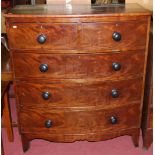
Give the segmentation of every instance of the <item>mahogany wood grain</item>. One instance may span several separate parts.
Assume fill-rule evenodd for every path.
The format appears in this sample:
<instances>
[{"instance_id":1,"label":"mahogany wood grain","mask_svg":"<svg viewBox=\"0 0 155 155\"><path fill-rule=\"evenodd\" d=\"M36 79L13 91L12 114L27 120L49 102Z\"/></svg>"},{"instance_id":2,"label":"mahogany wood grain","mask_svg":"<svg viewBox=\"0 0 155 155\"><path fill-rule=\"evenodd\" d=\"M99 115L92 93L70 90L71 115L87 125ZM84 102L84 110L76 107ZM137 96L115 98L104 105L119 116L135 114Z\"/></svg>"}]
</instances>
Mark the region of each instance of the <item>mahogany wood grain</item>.
<instances>
[{"instance_id":1,"label":"mahogany wood grain","mask_svg":"<svg viewBox=\"0 0 155 155\"><path fill-rule=\"evenodd\" d=\"M119 22L101 23L83 23L82 26L82 39L81 44L82 48L88 49L91 48L101 49L118 50L134 50L139 48L141 49L145 48L146 37L147 33L147 23L145 22L139 22L141 21L135 22L130 21L128 22L121 22L117 21ZM119 32L121 35L121 39L120 41L116 41L112 39L112 36L114 32Z\"/></svg>"},{"instance_id":2,"label":"mahogany wood grain","mask_svg":"<svg viewBox=\"0 0 155 155\"><path fill-rule=\"evenodd\" d=\"M128 129L116 131L117 132L110 132L110 130L107 132L99 132L93 133L75 134L51 134L45 133L47 134L41 133L36 133L38 132L32 133L22 133L22 137L26 138L27 140L28 141L23 143L29 143L29 141L34 139L38 138L50 141L59 142L74 142L78 140L86 140L90 142L93 142L107 140L121 136L127 135L132 136L134 140L133 141L136 147L139 140L139 133L140 129L138 128L128 128Z\"/></svg>"},{"instance_id":3,"label":"mahogany wood grain","mask_svg":"<svg viewBox=\"0 0 155 155\"><path fill-rule=\"evenodd\" d=\"M3 98L5 94L5 93L9 87L9 83L11 82L8 81L5 81L1 82L1 98ZM2 103L2 105L3 105L3 104Z\"/></svg>"},{"instance_id":4,"label":"mahogany wood grain","mask_svg":"<svg viewBox=\"0 0 155 155\"><path fill-rule=\"evenodd\" d=\"M129 104L129 103L133 104L140 101L141 97L142 82L142 78L138 78L136 79L132 79L117 81L100 81L96 82L96 81L89 83L84 82L77 83L66 80L64 81L53 81L44 83L39 80L38 82L16 82L16 91L18 95L20 106L26 106L33 107L33 106L46 108L55 107L60 108L60 109L64 107L73 108L77 107L79 108L93 106L93 107L100 106L106 108L123 105ZM113 88L117 90L119 95L117 98L113 98L111 93L112 93ZM49 92L51 94L50 95L49 99L45 100L41 95L45 92Z\"/></svg>"},{"instance_id":5,"label":"mahogany wood grain","mask_svg":"<svg viewBox=\"0 0 155 155\"><path fill-rule=\"evenodd\" d=\"M148 56L147 68L146 77L145 85L144 102L143 107L142 124L141 124L143 139L143 148L144 146L147 150L149 148L153 141L153 23L151 24L150 35L149 47Z\"/></svg>"},{"instance_id":6,"label":"mahogany wood grain","mask_svg":"<svg viewBox=\"0 0 155 155\"><path fill-rule=\"evenodd\" d=\"M10 107L9 103L8 92L5 92L3 100L4 107L3 110L3 121L4 121L7 132L7 135L10 142L13 142L14 138L12 125L12 121Z\"/></svg>"},{"instance_id":7,"label":"mahogany wood grain","mask_svg":"<svg viewBox=\"0 0 155 155\"><path fill-rule=\"evenodd\" d=\"M150 107L149 111L150 109L149 114L150 116L149 117L148 128L154 129L153 128L153 107Z\"/></svg>"},{"instance_id":8,"label":"mahogany wood grain","mask_svg":"<svg viewBox=\"0 0 155 155\"><path fill-rule=\"evenodd\" d=\"M6 14L6 26L9 39L9 46L11 49L13 65L14 79L16 86L17 107L20 133L22 138L23 150L26 151L29 147L29 141L33 139L38 138L58 142L72 142L77 140L100 141L124 135L129 135L131 136L135 146L138 146L138 142L142 111L142 106L144 86L146 70L149 23L151 13L138 5L130 4L123 6L94 8L89 5L77 6L73 6L72 11L63 6L51 6L39 5L32 8L32 6L18 6ZM110 90L117 87L120 93L118 98L111 99ZM52 92L50 99L45 101L41 98L42 91L48 91ZM41 45L36 40L39 34L44 34L47 38L45 43ZM112 35L116 31L120 33L122 38L117 42L112 39ZM112 67L113 62L121 63L121 69L115 72ZM40 72L39 68L41 64L47 64L48 68L47 72ZM50 119L53 123L51 128L45 128L45 122ZM111 116L115 122L117 117L117 124L111 124L110 120Z\"/></svg>"},{"instance_id":9,"label":"mahogany wood grain","mask_svg":"<svg viewBox=\"0 0 155 155\"><path fill-rule=\"evenodd\" d=\"M126 22L116 22L84 23L45 23L41 23L37 24L33 23L25 23L24 25L21 23L14 23L9 25L8 34L11 39L9 43L11 49L37 49L41 48L50 49L88 49L92 49L99 50L97 49L108 50L126 50L145 49L145 45L147 32L147 25L146 21L138 21L136 22L130 21ZM123 38L118 42L113 40L112 36L114 32L119 32ZM38 43L37 37L42 34L47 37L46 41L42 44ZM25 34L23 38L23 33Z\"/></svg>"},{"instance_id":10,"label":"mahogany wood grain","mask_svg":"<svg viewBox=\"0 0 155 155\"><path fill-rule=\"evenodd\" d=\"M58 142L61 141L69 142L73 142L77 140L86 140L90 142L93 142L106 140L114 138L125 135L128 135L132 137L133 142L136 148L138 146L139 140L139 129L137 128L130 128L132 129L121 130L118 132L109 132L111 131L105 132L92 133L84 134L79 134L74 135L70 134L55 134L33 133L22 133L22 138L23 150L24 152L28 150L29 149L30 141L37 138L44 139L50 141Z\"/></svg>"},{"instance_id":11,"label":"mahogany wood grain","mask_svg":"<svg viewBox=\"0 0 155 155\"><path fill-rule=\"evenodd\" d=\"M4 45L4 44L1 43L1 79L4 83L5 80L6 82L9 81L13 81L13 75L11 62L10 57L10 53L9 52Z\"/></svg>"},{"instance_id":12,"label":"mahogany wood grain","mask_svg":"<svg viewBox=\"0 0 155 155\"><path fill-rule=\"evenodd\" d=\"M29 139L24 136L21 136L22 143L23 151L24 152L26 152L28 150L29 146Z\"/></svg>"},{"instance_id":13,"label":"mahogany wood grain","mask_svg":"<svg viewBox=\"0 0 155 155\"><path fill-rule=\"evenodd\" d=\"M73 110L65 109L59 110L55 108L38 108L40 107L26 108L27 107L20 108L20 127L22 132L42 133L63 134L84 134L98 132L118 131L122 129L124 129L136 127L140 127L140 111L139 104L133 104L135 105L124 106L116 108L109 109L107 110L95 108L93 109L89 109L89 108L82 110L76 110L78 109ZM48 119L52 121L52 126L51 128L47 128L45 127L45 123ZM110 118L113 116L117 118L117 122L116 124L112 124Z\"/></svg>"},{"instance_id":14,"label":"mahogany wood grain","mask_svg":"<svg viewBox=\"0 0 155 155\"><path fill-rule=\"evenodd\" d=\"M17 122L12 121L12 127L18 127L18 126ZM1 124L1 128L6 128L6 127L5 123L2 122Z\"/></svg>"},{"instance_id":15,"label":"mahogany wood grain","mask_svg":"<svg viewBox=\"0 0 155 155\"><path fill-rule=\"evenodd\" d=\"M34 24L26 23L25 24L19 23L13 23L15 24L10 24L8 34L12 39L10 40L9 41L10 48L23 49L33 49L38 48L57 49L72 49L76 47L77 45L78 34L77 33L77 24L75 23L46 23L48 24L40 23L32 23ZM37 40L38 36L42 34L44 34L47 38L45 43L44 44L40 44ZM24 32L24 37L22 37ZM13 27L17 26L16 27L16 28Z\"/></svg>"},{"instance_id":16,"label":"mahogany wood grain","mask_svg":"<svg viewBox=\"0 0 155 155\"><path fill-rule=\"evenodd\" d=\"M57 79L64 78L74 79L81 78L101 78L106 77L111 78L122 77L120 76L127 77L133 75L140 74L143 72L144 68L144 52L142 51L131 52L126 51L128 52L113 53L109 54L68 54L64 55L54 54L38 54L30 53L32 54L22 53L13 53L13 59L14 71L16 78L25 78L23 77L30 78L59 78ZM120 63L121 67L122 68L118 71L114 71L113 67L112 66L113 61L114 62ZM48 68L47 72L41 72L39 68L41 64L47 64Z\"/></svg>"},{"instance_id":17,"label":"mahogany wood grain","mask_svg":"<svg viewBox=\"0 0 155 155\"><path fill-rule=\"evenodd\" d=\"M143 146L145 149L149 149L149 148L153 142L153 128L148 128L145 132L145 136L143 136Z\"/></svg>"},{"instance_id":18,"label":"mahogany wood grain","mask_svg":"<svg viewBox=\"0 0 155 155\"><path fill-rule=\"evenodd\" d=\"M69 23L85 23L102 22L116 22L120 21L124 22L135 21L135 22L140 21L140 22L147 21L148 17L140 14L138 15L139 14L132 16L130 13L130 18L127 16L122 15L121 17L120 15L114 16L104 16L104 13L102 16L97 14L93 16L85 16L81 17L77 15L77 16L70 17L66 16L54 16L50 18L42 15L38 17L36 16L29 15L28 17L24 15L16 17L8 17L6 19L7 23L6 24L6 28L9 29L9 24L22 23L31 23L29 24L36 23ZM7 13L6 16L8 15ZM11 16L11 14L9 15ZM151 16L151 13L150 14Z\"/></svg>"},{"instance_id":19,"label":"mahogany wood grain","mask_svg":"<svg viewBox=\"0 0 155 155\"><path fill-rule=\"evenodd\" d=\"M149 11L137 4L133 4L117 5L113 5L113 7L93 7L89 4L87 5L72 5L72 11L65 5L37 5L33 6L29 5L30 6L26 5L25 6L21 5L17 6L8 12L5 16L9 18L15 17L19 18L20 17L24 18L31 17L50 17L55 18L64 17L66 18L71 17L69 18L77 17L81 17L79 18L86 17L103 16L113 17L118 16L127 16L128 18L131 16L150 16L151 14L151 12Z\"/></svg>"}]
</instances>

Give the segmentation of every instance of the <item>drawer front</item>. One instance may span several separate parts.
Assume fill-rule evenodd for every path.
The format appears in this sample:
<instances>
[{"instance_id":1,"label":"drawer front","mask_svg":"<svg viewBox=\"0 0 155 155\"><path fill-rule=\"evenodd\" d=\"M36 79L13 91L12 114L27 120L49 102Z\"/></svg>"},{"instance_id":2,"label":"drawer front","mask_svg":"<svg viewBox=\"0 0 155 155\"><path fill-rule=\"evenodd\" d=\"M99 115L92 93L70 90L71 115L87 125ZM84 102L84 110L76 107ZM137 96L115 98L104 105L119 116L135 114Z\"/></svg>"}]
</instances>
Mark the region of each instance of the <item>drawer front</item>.
<instances>
[{"instance_id":1,"label":"drawer front","mask_svg":"<svg viewBox=\"0 0 155 155\"><path fill-rule=\"evenodd\" d=\"M13 55L14 69L16 78L23 78L21 77L30 78L69 78L67 79L76 78L102 78L106 77L110 78L119 77L125 77L131 75L142 74L144 69L144 59L145 55L143 51L140 51L136 52L126 52L106 54L68 54L64 55L60 54L38 54L14 53Z\"/></svg>"},{"instance_id":2,"label":"drawer front","mask_svg":"<svg viewBox=\"0 0 155 155\"><path fill-rule=\"evenodd\" d=\"M11 49L34 49L38 48L57 49L71 49L75 47L76 46L77 38L77 28L76 24L72 23L58 23L40 24L20 23L16 23L14 24L10 24L9 27L8 31L9 41L9 45Z\"/></svg>"},{"instance_id":3,"label":"drawer front","mask_svg":"<svg viewBox=\"0 0 155 155\"><path fill-rule=\"evenodd\" d=\"M143 22L137 21L139 22L125 22L105 23L87 23L83 24L82 31L83 29L82 36L82 47L86 49L89 48L96 50L97 49L101 49L110 50L115 49L119 50L136 49L144 49L146 45L147 31L147 22Z\"/></svg>"},{"instance_id":4,"label":"drawer front","mask_svg":"<svg viewBox=\"0 0 155 155\"><path fill-rule=\"evenodd\" d=\"M21 109L19 115L20 121L20 125L22 132L35 132L35 133L39 132L57 134L63 133L64 134L72 134L89 133L105 131L118 131L122 129L125 129L135 127L139 127L140 123L140 106L138 103L137 105L120 107L115 109L108 110L98 109L77 110L77 109L73 111L69 110L60 110L41 108L33 108Z\"/></svg>"},{"instance_id":5,"label":"drawer front","mask_svg":"<svg viewBox=\"0 0 155 155\"><path fill-rule=\"evenodd\" d=\"M90 49L92 53L98 49L111 50L119 50L144 49L146 45L147 27L147 22L142 22L140 21L136 22L130 21L128 22L121 22L89 23L83 23L79 24L75 23L46 23L48 24L42 23L38 24L34 23L18 23L10 24L8 31L9 40L9 44L11 49L40 49L38 48L47 49L76 49L74 50L81 49Z\"/></svg>"},{"instance_id":6,"label":"drawer front","mask_svg":"<svg viewBox=\"0 0 155 155\"><path fill-rule=\"evenodd\" d=\"M136 78L138 79L133 79L118 81L112 81L104 82L100 81L96 82L78 82L78 79L76 82L66 81L68 80L56 82L53 81L48 83L39 82L41 83L34 82L36 83L24 82L17 82L16 85L16 89L18 96L20 105L23 106L28 106L45 107L43 108L50 107L54 107L59 108L66 107L70 108L73 107L77 107L100 106L104 107L104 108L117 106L124 105L131 103L139 102L141 99L142 82L142 78Z\"/></svg>"}]
</instances>

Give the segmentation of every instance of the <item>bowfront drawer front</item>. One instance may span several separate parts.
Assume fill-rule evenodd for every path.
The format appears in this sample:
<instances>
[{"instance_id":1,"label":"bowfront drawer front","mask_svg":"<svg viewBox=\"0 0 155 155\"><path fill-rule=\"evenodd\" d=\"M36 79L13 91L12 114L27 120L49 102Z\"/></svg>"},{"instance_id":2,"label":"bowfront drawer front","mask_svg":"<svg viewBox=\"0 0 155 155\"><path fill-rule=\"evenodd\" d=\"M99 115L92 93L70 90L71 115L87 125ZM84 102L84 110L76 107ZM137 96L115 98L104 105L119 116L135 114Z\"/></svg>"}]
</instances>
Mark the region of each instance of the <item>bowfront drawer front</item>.
<instances>
[{"instance_id":1,"label":"bowfront drawer front","mask_svg":"<svg viewBox=\"0 0 155 155\"><path fill-rule=\"evenodd\" d=\"M112 49L123 50L129 50L134 49L132 50L139 49L145 49L146 44L147 28L147 24L146 22L142 22L139 21L135 22L125 22L105 23L87 23L83 24L82 31L83 29L82 38L82 42L83 48L99 49L112 50Z\"/></svg>"},{"instance_id":2,"label":"bowfront drawer front","mask_svg":"<svg viewBox=\"0 0 155 155\"><path fill-rule=\"evenodd\" d=\"M147 28L147 23L140 21L135 22L131 21L125 22L104 22L98 23L100 22L94 23L46 23L48 24L42 23L18 23L10 24L8 31L9 40L9 44L11 49L37 49L41 48L50 49L76 49L74 50L81 49L90 49L92 52L100 49L109 50L126 50L145 49L146 44Z\"/></svg>"},{"instance_id":3,"label":"bowfront drawer front","mask_svg":"<svg viewBox=\"0 0 155 155\"><path fill-rule=\"evenodd\" d=\"M142 78L137 78L139 79L133 79L118 81L113 81L101 82L103 81L95 82L78 82L64 81L54 82L54 81L47 83L42 84L44 83L17 82L16 85L16 90L18 95L20 106L40 107L46 108L51 107L59 108L66 107L70 108L73 107L78 107L97 106L101 106L105 108L106 108L134 103L140 102L141 98Z\"/></svg>"},{"instance_id":4,"label":"bowfront drawer front","mask_svg":"<svg viewBox=\"0 0 155 155\"><path fill-rule=\"evenodd\" d=\"M128 51L130 52L125 52L106 54L64 54L66 55L60 54L36 54L30 53L32 54L20 53L13 53L13 59L15 75L16 78L58 78L56 79L65 78L71 79L73 78L77 79L78 78L105 78L126 77L132 75L142 74L144 69L144 59L145 55L143 51L138 51L134 52L132 51Z\"/></svg>"},{"instance_id":5,"label":"bowfront drawer front","mask_svg":"<svg viewBox=\"0 0 155 155\"><path fill-rule=\"evenodd\" d=\"M63 134L75 134L96 132L107 131L120 131L121 129L125 129L135 127L139 127L140 125L140 111L139 104L136 105L119 107L120 108L114 108L110 110L97 109L73 110L58 110L43 108L31 108L33 109L28 108L24 109L24 108L20 110L20 123L22 132L33 132L46 133L46 132L54 134L56 133Z\"/></svg>"},{"instance_id":6,"label":"bowfront drawer front","mask_svg":"<svg viewBox=\"0 0 155 155\"><path fill-rule=\"evenodd\" d=\"M75 47L77 42L77 28L76 24L72 23L56 23L42 24L38 24L32 23L34 24L26 23L17 23L13 24L10 24L8 34L10 39L9 40L9 45L11 49L35 49L39 48L56 49L71 49Z\"/></svg>"}]
</instances>

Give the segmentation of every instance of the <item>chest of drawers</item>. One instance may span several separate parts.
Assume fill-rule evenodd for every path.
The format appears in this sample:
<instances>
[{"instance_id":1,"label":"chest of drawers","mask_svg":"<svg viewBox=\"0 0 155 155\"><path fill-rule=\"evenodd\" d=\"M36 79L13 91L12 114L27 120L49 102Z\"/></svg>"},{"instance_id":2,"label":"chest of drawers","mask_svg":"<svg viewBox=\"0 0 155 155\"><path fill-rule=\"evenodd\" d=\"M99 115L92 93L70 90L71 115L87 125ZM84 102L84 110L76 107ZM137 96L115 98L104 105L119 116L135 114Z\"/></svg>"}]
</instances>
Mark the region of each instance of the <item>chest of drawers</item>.
<instances>
[{"instance_id":1,"label":"chest of drawers","mask_svg":"<svg viewBox=\"0 0 155 155\"><path fill-rule=\"evenodd\" d=\"M21 134L24 152L28 149L30 140L37 138L57 142L73 142L77 140L98 141L114 138L119 136L128 135L132 137L135 146L137 146L141 121L143 97L147 56L148 39L150 20L150 13L146 10L137 5L131 4L123 6L96 8L92 8L88 5L78 6L73 6L70 9L65 6L53 6L39 5L34 7L30 6L18 6L6 14L6 24L14 75L14 81L16 88L17 107L18 115L19 130Z\"/></svg>"}]
</instances>

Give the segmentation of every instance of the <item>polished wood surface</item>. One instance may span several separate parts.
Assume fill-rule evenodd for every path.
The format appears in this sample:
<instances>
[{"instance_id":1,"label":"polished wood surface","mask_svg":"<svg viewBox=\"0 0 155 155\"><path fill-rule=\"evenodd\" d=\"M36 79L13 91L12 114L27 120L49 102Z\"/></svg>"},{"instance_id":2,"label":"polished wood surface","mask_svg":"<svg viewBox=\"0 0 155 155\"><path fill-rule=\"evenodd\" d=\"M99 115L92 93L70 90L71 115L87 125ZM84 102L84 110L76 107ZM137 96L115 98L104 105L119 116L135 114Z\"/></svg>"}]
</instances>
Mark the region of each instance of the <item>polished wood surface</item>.
<instances>
[{"instance_id":1,"label":"polished wood surface","mask_svg":"<svg viewBox=\"0 0 155 155\"><path fill-rule=\"evenodd\" d=\"M5 81L1 82L1 98L3 98L5 93L8 88L10 82L8 81Z\"/></svg>"},{"instance_id":2,"label":"polished wood surface","mask_svg":"<svg viewBox=\"0 0 155 155\"><path fill-rule=\"evenodd\" d=\"M89 138L89 142L93 142L107 140L121 136L126 135L131 136L132 138L132 140L136 148L138 146L139 136L139 129L137 128L131 128L129 129L123 130L119 130L119 133L118 131L114 132L109 132L111 131L105 132L100 132L84 134L77 134L75 135L71 134L67 135L57 134L48 134L48 131L46 134L42 133L22 133L22 137L23 147L24 152L27 151L30 145L29 146L29 141L30 141L37 138L44 139L50 141L62 141L66 140L66 142L75 142L77 140L88 140Z\"/></svg>"},{"instance_id":3,"label":"polished wood surface","mask_svg":"<svg viewBox=\"0 0 155 155\"><path fill-rule=\"evenodd\" d=\"M71 9L65 5L34 5L36 6L28 5L24 5L26 6L21 5L17 6L8 12L8 14L6 14L6 17L29 17L33 16L40 17L61 17L66 16L64 17L71 16L76 16L80 17L85 16L92 16L96 15L101 16L121 16L119 15L127 16L132 15L130 16L143 15L150 15L150 12L139 5L137 4L133 4L117 5L113 5L113 7L93 7L90 5L86 5L82 4L84 5L72 5L72 9Z\"/></svg>"},{"instance_id":4,"label":"polished wood surface","mask_svg":"<svg viewBox=\"0 0 155 155\"><path fill-rule=\"evenodd\" d=\"M82 24L82 39L81 44L82 48L89 49L89 48L93 49L94 48L98 49L115 50L133 50L133 46L135 51L135 49L143 49L145 45L147 32L147 26L146 21L132 22L133 21L125 22L118 22L119 21L112 23L113 22L107 23L109 22L97 23L86 23ZM121 35L121 40L117 42L118 41L113 40L112 36L114 32L119 32Z\"/></svg>"},{"instance_id":5,"label":"polished wood surface","mask_svg":"<svg viewBox=\"0 0 155 155\"><path fill-rule=\"evenodd\" d=\"M72 109L70 108L74 108L97 107L95 106L106 108L112 107L116 107L122 105L133 104L137 102L140 102L141 96L142 82L142 78L138 78L136 79L132 79L116 81L107 81L103 82L102 80L98 81L88 82L78 82L78 80L74 82L68 80L60 81L62 80L56 81L52 80L52 82L48 82L44 83L39 81L34 83L26 82L17 82L16 85L17 86L16 90L19 98L20 106L25 107L25 106L32 107L41 107L46 109L47 108L53 107L61 109L66 107ZM114 88L118 91L119 95L117 98L113 98L111 93ZM43 92L47 92L51 93L49 99L45 100L42 96Z\"/></svg>"},{"instance_id":6,"label":"polished wood surface","mask_svg":"<svg viewBox=\"0 0 155 155\"><path fill-rule=\"evenodd\" d=\"M4 84L4 81L8 82L9 81L13 81L13 74L11 66L10 56L9 52L4 45L4 44L1 43L1 79L3 82Z\"/></svg>"},{"instance_id":7,"label":"polished wood surface","mask_svg":"<svg viewBox=\"0 0 155 155\"><path fill-rule=\"evenodd\" d=\"M14 71L16 78L54 78L59 79L66 78L64 79L93 78L106 78L111 79L115 78L132 76L139 75L143 72L144 68L144 61L145 55L144 51L140 51L132 52L134 51L129 51L127 52L123 52L107 54L98 54L94 53L92 54L64 54L66 55L60 54L39 54L29 53L31 54L23 53L13 53L14 69ZM49 69L45 72L41 72L39 66L43 64L47 64ZM113 69L112 64L115 63L119 63L121 66L120 70L116 71ZM137 66L139 67L134 67Z\"/></svg>"},{"instance_id":8,"label":"polished wood surface","mask_svg":"<svg viewBox=\"0 0 155 155\"><path fill-rule=\"evenodd\" d=\"M38 138L59 142L73 142L77 140L99 141L117 137L118 136L127 135L131 136L135 146L138 146L140 126L142 113L142 106L146 68L148 49L148 42L150 18L151 13L137 5L132 5L99 8L101 7L91 7L88 5L80 6L73 6L71 11L63 6L52 6L38 5L33 8L30 6L19 6L12 10L6 16L9 45L11 49L14 75L14 80L16 88L17 108L19 120L19 127L22 139L23 151L26 151L29 147L29 141Z\"/></svg>"},{"instance_id":9,"label":"polished wood surface","mask_svg":"<svg viewBox=\"0 0 155 155\"><path fill-rule=\"evenodd\" d=\"M3 119L7 132L8 140L11 142L13 142L14 138L13 132L12 121L10 107L8 95L8 91L7 93L8 90L7 90L4 95L2 102L4 104L3 107L4 105L3 112Z\"/></svg>"},{"instance_id":10,"label":"polished wood surface","mask_svg":"<svg viewBox=\"0 0 155 155\"><path fill-rule=\"evenodd\" d=\"M10 27L8 33L12 39L9 41L10 48L23 49L41 48L56 49L72 49L76 47L77 41L76 42L77 34L77 25L74 23L69 23L63 24L65 23L61 23L49 24L51 23L45 24L28 24L16 23L18 24L14 24L10 25ZM44 34L47 38L46 42L43 44L39 44L37 40L37 37L42 34ZM21 37L23 36L23 33L25 33L25 37ZM18 28L13 28L16 26Z\"/></svg>"},{"instance_id":11,"label":"polished wood surface","mask_svg":"<svg viewBox=\"0 0 155 155\"><path fill-rule=\"evenodd\" d=\"M139 127L139 120L140 122L139 115L140 111L139 106L139 104L134 104L136 105L125 106L117 108L114 109L114 108L106 110L102 109L94 109L94 110L87 108L89 109L79 110L71 110L65 109L59 110L52 108L47 108L49 109L43 108L21 108L21 111L19 116L20 120L20 127L22 132L42 133L55 134L83 134L99 132L117 131L128 128L134 128ZM48 119L52 121L52 127L48 128L45 127L45 123ZM113 116L117 118L117 122L116 124L112 124L110 118ZM126 111L129 107L130 110ZM67 138L66 140L63 141L67 141Z\"/></svg>"},{"instance_id":12,"label":"polished wood surface","mask_svg":"<svg viewBox=\"0 0 155 155\"><path fill-rule=\"evenodd\" d=\"M56 50L61 49L65 50L69 49L76 50L85 49L98 52L97 50L127 50L144 49L146 40L147 30L147 22L143 21L131 22L133 21L125 22L120 22L113 22L81 23L48 23L44 24L40 23L39 24L25 23L24 25L21 23L14 23L9 25L8 35L12 38L9 42L9 47L12 49L52 49ZM114 32L120 32L122 39L118 42L113 40L112 36ZM47 39L43 44L38 43L37 39L41 34L45 35ZM22 36L24 32L24 38Z\"/></svg>"},{"instance_id":13,"label":"polished wood surface","mask_svg":"<svg viewBox=\"0 0 155 155\"><path fill-rule=\"evenodd\" d=\"M149 148L153 141L153 22L151 25L150 33L149 50L148 58L147 69L146 79L145 86L144 102L143 106L143 110L142 125L141 124L143 139L143 146L147 149Z\"/></svg>"}]
</instances>

